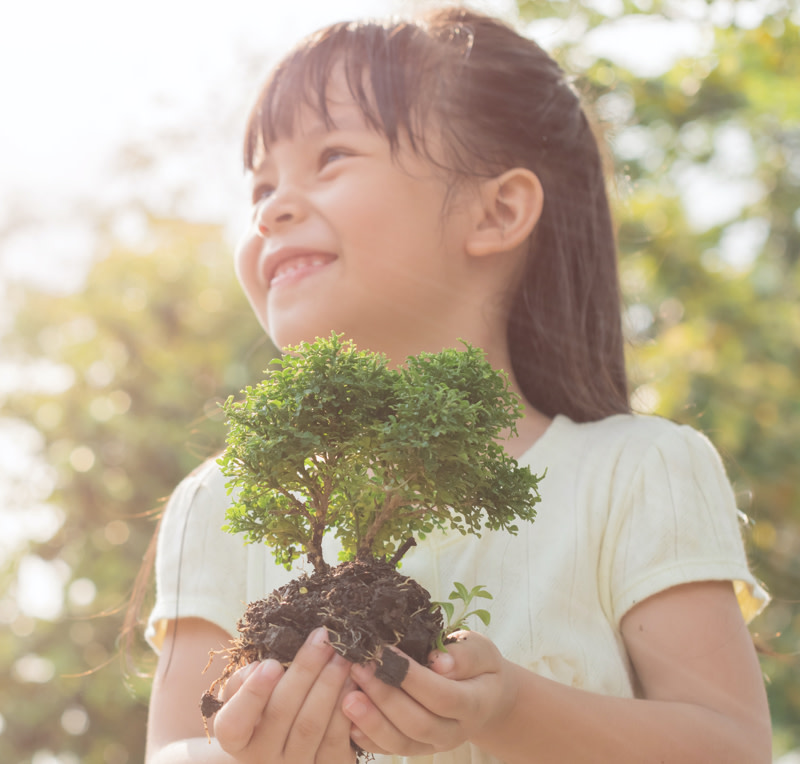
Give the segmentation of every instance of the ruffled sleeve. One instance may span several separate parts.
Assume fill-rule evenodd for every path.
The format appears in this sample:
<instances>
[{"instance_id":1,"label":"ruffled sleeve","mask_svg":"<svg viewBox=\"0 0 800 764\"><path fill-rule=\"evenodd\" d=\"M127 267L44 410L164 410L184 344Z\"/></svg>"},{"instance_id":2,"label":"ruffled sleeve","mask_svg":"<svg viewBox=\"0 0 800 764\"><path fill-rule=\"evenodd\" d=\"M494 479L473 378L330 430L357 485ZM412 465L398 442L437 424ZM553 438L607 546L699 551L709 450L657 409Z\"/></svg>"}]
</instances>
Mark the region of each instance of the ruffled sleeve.
<instances>
[{"instance_id":1,"label":"ruffled sleeve","mask_svg":"<svg viewBox=\"0 0 800 764\"><path fill-rule=\"evenodd\" d=\"M167 504L158 535L155 570L156 580L156 600L145 630L146 640L158 651L161 647L168 621L180 618L195 617L210 621L233 635L236 631L236 623L247 600L247 552L240 537L220 531L225 522L225 513L230 501L225 488L225 479L214 462L210 461L182 481Z\"/></svg>"},{"instance_id":2,"label":"ruffled sleeve","mask_svg":"<svg viewBox=\"0 0 800 764\"><path fill-rule=\"evenodd\" d=\"M720 457L707 438L691 428L664 422L662 431L647 445L639 441L628 449L623 459L633 466L629 487L612 507L604 545L607 564L604 574L608 576L613 615L617 623L631 607L660 591L684 583L714 580L732 580L743 615L749 621L767 604L768 596L749 570L741 533L741 517ZM628 472L624 465L620 465L620 472Z\"/></svg>"}]
</instances>

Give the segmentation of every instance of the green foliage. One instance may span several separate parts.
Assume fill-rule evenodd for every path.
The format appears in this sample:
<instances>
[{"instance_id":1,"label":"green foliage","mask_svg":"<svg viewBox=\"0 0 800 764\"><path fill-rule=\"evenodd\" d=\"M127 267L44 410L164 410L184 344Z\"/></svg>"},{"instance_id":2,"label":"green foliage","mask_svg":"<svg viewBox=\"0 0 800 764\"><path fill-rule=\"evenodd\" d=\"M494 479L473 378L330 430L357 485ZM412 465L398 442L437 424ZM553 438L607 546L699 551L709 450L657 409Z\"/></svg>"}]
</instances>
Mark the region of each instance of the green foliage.
<instances>
[{"instance_id":1,"label":"green foliage","mask_svg":"<svg viewBox=\"0 0 800 764\"><path fill-rule=\"evenodd\" d=\"M146 252L132 251L109 239L105 256L94 264L82 294L58 296L27 290L12 331L2 338L1 356L26 368L28 384L1 400L0 426L25 422L39 431L40 447L34 453L30 485L22 483L14 494L19 514L44 511L33 501L44 501L61 523L3 562L0 603L0 707L4 723L0 739L0 762L29 762L38 750L42 760L98 764L142 762L149 677L155 655L137 638L127 656L121 655L120 635L127 601L156 526L156 514L177 483L201 461L222 451L226 432L218 403L258 375L271 354L231 272L229 251L220 227L167 220L149 220ZM64 596L61 613L52 617L30 615L14 580L20 561L34 559L58 575L55 596ZM44 384L50 376L67 381L54 391ZM136 661L136 667L126 666L126 657Z\"/></svg>"},{"instance_id":2,"label":"green foliage","mask_svg":"<svg viewBox=\"0 0 800 764\"><path fill-rule=\"evenodd\" d=\"M776 655L762 655L775 731L775 755L800 747L800 662L796 656L800 631L800 486L796 460L800 449L800 63L800 28L796 2L777 0L768 6L745 2L709 3L626 0L614 4L517 0L523 20L533 22L530 30L558 28L560 39L555 53L595 109L611 152L623 291L628 306L629 370L635 408L698 427L708 434L722 453L742 510L751 518L744 531L753 570L771 592L774 601L751 625L757 639ZM625 42L605 58L587 50L586 41L599 29L642 21L663 23L667 40L670 24L695 24L711 43L706 51L678 59L662 75L645 77L624 67Z\"/></svg>"},{"instance_id":3,"label":"green foliage","mask_svg":"<svg viewBox=\"0 0 800 764\"><path fill-rule=\"evenodd\" d=\"M440 650L446 651L445 637L456 631L469 629L467 621L471 616L478 617L487 627L491 619L491 613L485 609L477 608L469 611L470 605L475 598L493 599L492 595L487 591L483 585L478 585L469 590L459 582L454 582L454 589L449 596L448 601L433 602L433 607L439 607L444 611L446 622L444 629L437 639L436 648ZM453 600L461 600L461 609L456 617L455 606Z\"/></svg>"},{"instance_id":4,"label":"green foliage","mask_svg":"<svg viewBox=\"0 0 800 764\"><path fill-rule=\"evenodd\" d=\"M718 19L718 3L694 5L691 16L714 44L707 53L679 60L661 77L643 77L617 63L581 52L582 38L567 40L558 52L604 120L603 127L613 152L622 282L628 308L629 368L635 407L695 426L706 432L722 453L742 510L751 518L744 531L753 570L773 596L773 602L751 625L758 641L776 654L761 657L773 716L776 755L800 746L800 662L796 656L800 630L800 488L797 465L800 442L800 102L800 32L796 4L777 1L768 14L737 26L738 14L754 6L731 2L729 19ZM599 4L570 6L569 15L586 19L591 29L622 20L604 16ZM652 18L680 20L679 5L654 0L646 5ZM529 16L564 15L564 3L523 3ZM643 5L625 0L624 21L634 21Z\"/></svg>"},{"instance_id":5,"label":"green foliage","mask_svg":"<svg viewBox=\"0 0 800 764\"><path fill-rule=\"evenodd\" d=\"M318 570L325 566L321 547L324 531L330 527L342 544L344 559L371 557L390 559L407 537L421 537L437 528L480 535L481 528L517 532L515 520L534 520L538 478L507 455L497 438L514 430L522 405L508 386L508 379L491 368L480 349L468 347L412 357L399 369L389 369L387 357L358 349L335 334L327 339L302 344L274 362L272 371L258 386L246 388L244 401L229 398L224 407L230 423L227 451L219 460L231 491L238 489L225 529L244 533L249 542L267 542L279 563L288 566L303 551Z\"/></svg>"}]
</instances>

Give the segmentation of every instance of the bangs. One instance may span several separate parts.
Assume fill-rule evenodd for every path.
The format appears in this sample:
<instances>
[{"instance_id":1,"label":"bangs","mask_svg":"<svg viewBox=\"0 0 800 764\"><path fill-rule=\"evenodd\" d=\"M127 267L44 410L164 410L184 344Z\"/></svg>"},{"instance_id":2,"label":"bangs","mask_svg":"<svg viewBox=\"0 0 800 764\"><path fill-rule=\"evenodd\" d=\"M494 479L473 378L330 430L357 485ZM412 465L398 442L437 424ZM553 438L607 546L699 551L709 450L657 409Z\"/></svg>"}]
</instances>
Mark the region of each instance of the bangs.
<instances>
[{"instance_id":1,"label":"bangs","mask_svg":"<svg viewBox=\"0 0 800 764\"><path fill-rule=\"evenodd\" d=\"M424 152L424 128L437 95L437 89L444 78L441 69L446 63L441 47L434 44L426 32L415 24L341 23L327 28L305 40L279 64L265 84L250 114L246 128L244 146L244 166L252 171L258 154L277 140L293 136L302 109L311 109L328 128L336 127L329 110L329 93L332 72L341 71L350 94L368 125L386 137L393 152L397 150L400 136L405 135L416 153Z\"/></svg>"}]
</instances>

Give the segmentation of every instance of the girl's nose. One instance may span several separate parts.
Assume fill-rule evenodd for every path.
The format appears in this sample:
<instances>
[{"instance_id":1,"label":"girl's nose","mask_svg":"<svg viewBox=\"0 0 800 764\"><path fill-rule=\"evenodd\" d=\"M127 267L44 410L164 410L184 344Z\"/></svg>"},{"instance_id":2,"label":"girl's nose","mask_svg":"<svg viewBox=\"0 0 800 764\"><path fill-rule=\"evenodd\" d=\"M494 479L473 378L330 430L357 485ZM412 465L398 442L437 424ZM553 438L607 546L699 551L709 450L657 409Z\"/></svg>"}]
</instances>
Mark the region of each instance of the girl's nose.
<instances>
[{"instance_id":1,"label":"girl's nose","mask_svg":"<svg viewBox=\"0 0 800 764\"><path fill-rule=\"evenodd\" d=\"M302 202L296 195L276 191L258 205L256 216L256 222L259 233L263 236L274 234L283 227L294 224L302 220L305 214Z\"/></svg>"}]
</instances>

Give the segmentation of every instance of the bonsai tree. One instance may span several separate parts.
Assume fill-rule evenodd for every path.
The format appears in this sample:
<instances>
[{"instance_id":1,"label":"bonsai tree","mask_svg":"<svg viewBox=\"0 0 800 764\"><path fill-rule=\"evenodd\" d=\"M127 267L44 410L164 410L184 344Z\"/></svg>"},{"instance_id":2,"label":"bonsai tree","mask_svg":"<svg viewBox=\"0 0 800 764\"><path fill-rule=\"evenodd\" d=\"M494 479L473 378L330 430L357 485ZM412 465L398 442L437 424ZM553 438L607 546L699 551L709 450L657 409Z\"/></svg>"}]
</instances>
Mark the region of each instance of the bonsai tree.
<instances>
[{"instance_id":1,"label":"bonsai tree","mask_svg":"<svg viewBox=\"0 0 800 764\"><path fill-rule=\"evenodd\" d=\"M522 403L509 387L507 377L491 368L481 350L469 346L411 357L400 368L390 368L386 356L364 351L336 335L295 347L274 363L262 383L246 388L244 400L229 399L223 406L230 425L227 450L219 460L232 498L225 530L243 533L247 542L268 544L277 562L288 568L303 554L314 569L257 603L251 603L239 625L240 637L229 651L230 663L210 693L240 665L271 656L288 663L309 632L320 625L327 626L333 646L348 659L363 662L380 657L384 645L396 645L422 663L443 631L441 609L432 607L428 591L396 570L407 549L435 529L480 535L483 528L516 533L518 520L534 520L539 478L507 455L499 440L514 431ZM331 532L342 545L338 567L324 559L322 541ZM210 716L220 704L209 692L203 700L203 715ZM490 596L480 586L471 593L459 585L458 598ZM386 676L387 680L398 684L402 677Z\"/></svg>"},{"instance_id":2,"label":"bonsai tree","mask_svg":"<svg viewBox=\"0 0 800 764\"><path fill-rule=\"evenodd\" d=\"M361 351L335 334L328 339L305 343L274 363L270 375L256 387L247 387L244 401L229 400L223 405L230 424L227 450L219 462L237 496L228 513L227 531L244 533L248 542L267 542L279 563L288 567L302 552L319 574L329 567L322 554L322 535L331 529L342 544L342 560L393 559L405 541L428 534L434 527L479 534L481 527L516 532L516 519L534 520L538 479L508 456L497 439L506 431L513 431L522 406L505 379L486 362L481 351L473 347L411 357L403 368L391 370L384 355Z\"/></svg>"}]
</instances>

